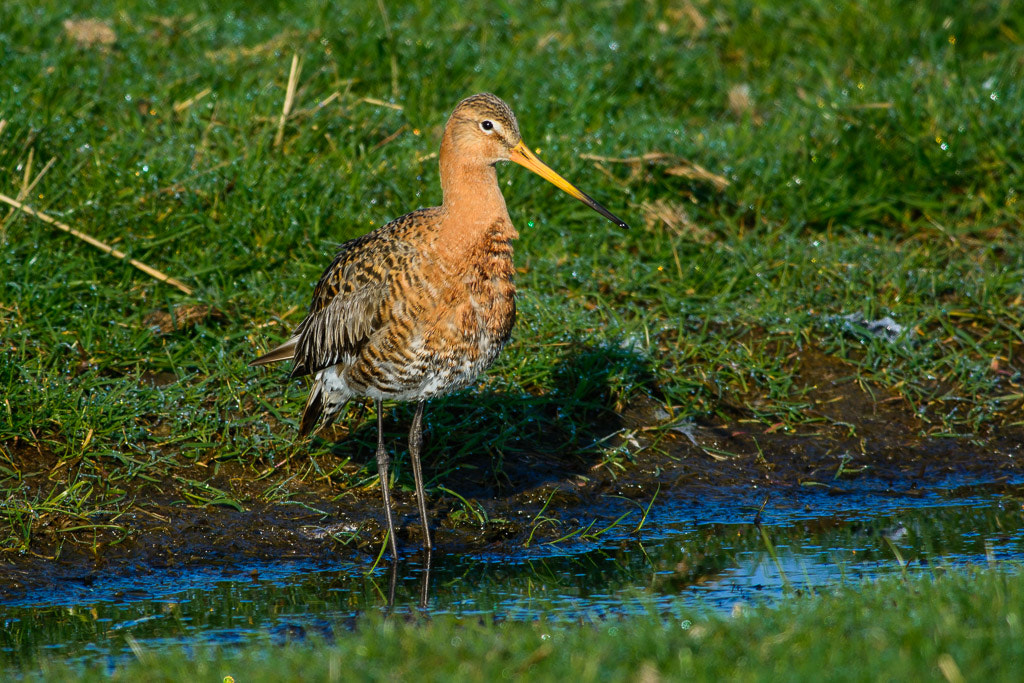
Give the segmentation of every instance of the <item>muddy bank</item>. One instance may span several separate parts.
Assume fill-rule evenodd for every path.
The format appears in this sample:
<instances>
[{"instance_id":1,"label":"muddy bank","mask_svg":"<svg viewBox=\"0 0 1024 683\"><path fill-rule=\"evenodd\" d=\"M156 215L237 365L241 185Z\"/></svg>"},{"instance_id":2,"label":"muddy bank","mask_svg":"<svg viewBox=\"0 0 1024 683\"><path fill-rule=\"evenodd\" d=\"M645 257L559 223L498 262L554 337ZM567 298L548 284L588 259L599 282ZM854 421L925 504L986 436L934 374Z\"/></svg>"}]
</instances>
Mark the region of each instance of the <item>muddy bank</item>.
<instances>
[{"instance_id":1,"label":"muddy bank","mask_svg":"<svg viewBox=\"0 0 1024 683\"><path fill-rule=\"evenodd\" d=\"M483 550L514 553L528 541L536 543L561 537L597 519L599 527L612 522L628 508L625 497L645 507L656 494L662 500L736 499L736 504L754 507L767 496L788 494L796 487L816 486L841 496L852 482L897 490L901 494L957 474L961 480L995 483L1022 472L1021 433L1008 433L979 438L864 438L855 442L818 435L755 435L736 424L694 425L688 435L670 434L657 440L657 450L644 450L620 472L602 466L560 477L560 463L527 459L504 465L509 479L518 483L521 490L505 495L473 495L488 487L459 472L447 478L443 485L467 499L435 493L430 508L439 553ZM191 507L165 499L138 499L131 510L117 517L116 524L132 529L128 537L60 533L63 542L56 558L29 554L6 558L0 569L0 600L46 583L69 581L88 584L105 573L138 573L202 563L230 563L243 559L346 559L375 556L384 537L378 489L372 486L342 495L330 488L310 486L299 499L304 505L252 504L241 511L225 506ZM395 492L396 519L404 552L415 553L419 546L419 522L411 490ZM640 435L632 438L642 447L651 443ZM44 528L38 546L47 546Z\"/></svg>"},{"instance_id":2,"label":"muddy bank","mask_svg":"<svg viewBox=\"0 0 1024 683\"><path fill-rule=\"evenodd\" d=\"M912 494L913 488L949 478L993 484L1024 471L1024 428L1010 427L968 436L927 436L928 426L903 399L876 391L869 395L853 382L819 381L803 398L813 406L813 420L792 434L753 418L745 410L722 404L722 417L672 423L657 402L641 399L593 429L611 456L526 451L502 458L499 468L487 453L464 461L440 474L428 443L425 461L427 478L456 495L435 488L430 507L439 554L480 551L515 553L526 544L562 538L597 519L596 529L612 523L625 512L670 499L696 501L712 498L751 507L751 520L765 497L811 487L841 495L852 484ZM111 525L75 532L76 519L49 518L33 530L32 552L4 556L0 565L0 599L14 597L26 589L57 582L90 583L111 572L144 576L150 571L208 563L232 563L243 559L282 560L312 558L325 561L376 557L383 539L381 505L376 480L368 476L366 486L343 490L328 479L300 475L304 464L292 459L257 483L252 469L235 463L222 463L213 477L207 467L177 472L176 482L201 480L231 493L242 509L226 504L192 505L173 482L147 483L130 492L132 506L89 523ZM403 470L394 494L401 548L412 555L419 547L419 523L407 469ZM293 491L287 503L260 503L260 493L277 480ZM22 458L37 461L45 454L22 449ZM356 466L372 460L372 452L353 456ZM817 369L828 379L828 367ZM636 526L635 517L622 523Z\"/></svg>"}]
</instances>

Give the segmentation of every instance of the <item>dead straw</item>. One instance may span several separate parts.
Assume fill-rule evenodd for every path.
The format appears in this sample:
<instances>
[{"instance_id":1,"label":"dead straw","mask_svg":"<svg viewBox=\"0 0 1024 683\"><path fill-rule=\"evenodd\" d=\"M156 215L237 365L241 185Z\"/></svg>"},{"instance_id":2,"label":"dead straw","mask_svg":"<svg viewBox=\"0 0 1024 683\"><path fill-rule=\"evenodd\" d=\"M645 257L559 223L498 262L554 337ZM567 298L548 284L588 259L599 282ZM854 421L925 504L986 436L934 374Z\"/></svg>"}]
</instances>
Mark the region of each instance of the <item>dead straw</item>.
<instances>
[{"instance_id":1,"label":"dead straw","mask_svg":"<svg viewBox=\"0 0 1024 683\"><path fill-rule=\"evenodd\" d=\"M612 157L589 154L580 154L579 158L599 162L631 165L636 168L645 165L663 165L676 164L664 170L665 175L678 176L711 183L717 191L722 191L731 185L729 180L723 176L714 173L696 163L673 154L656 151L632 157Z\"/></svg>"},{"instance_id":2,"label":"dead straw","mask_svg":"<svg viewBox=\"0 0 1024 683\"><path fill-rule=\"evenodd\" d=\"M359 100L359 102L367 103L373 105L392 109L398 111L403 111L403 106L398 104L387 102L376 98L368 97L364 97Z\"/></svg>"},{"instance_id":3,"label":"dead straw","mask_svg":"<svg viewBox=\"0 0 1024 683\"><path fill-rule=\"evenodd\" d=\"M292 60L285 98L274 142L274 147L281 147L283 140L285 123L293 107L299 72L299 58L297 53L295 53Z\"/></svg>"},{"instance_id":4,"label":"dead straw","mask_svg":"<svg viewBox=\"0 0 1024 683\"><path fill-rule=\"evenodd\" d=\"M0 193L0 201L56 227L119 259L128 261L131 265L158 280L171 285L185 293L191 295L194 291L183 283L133 258L129 258L126 254L97 239L28 206L17 200Z\"/></svg>"},{"instance_id":5,"label":"dead straw","mask_svg":"<svg viewBox=\"0 0 1024 683\"><path fill-rule=\"evenodd\" d=\"M23 195L20 199L27 199L33 190L43 177L56 161L56 157L52 157L44 166L28 186L23 188Z\"/></svg>"},{"instance_id":6,"label":"dead straw","mask_svg":"<svg viewBox=\"0 0 1024 683\"><path fill-rule=\"evenodd\" d=\"M32 191L55 162L57 157L52 157L44 166L42 170L30 181L34 155L34 148L29 150L29 154L28 159L25 165L25 170L22 185L16 197L17 201L23 201L28 198ZM0 222L0 238L4 235L10 220L16 209L11 208Z\"/></svg>"},{"instance_id":7,"label":"dead straw","mask_svg":"<svg viewBox=\"0 0 1024 683\"><path fill-rule=\"evenodd\" d=\"M177 103L173 105L173 110L176 114L180 114L208 95L212 92L212 88L208 87L203 89L191 97L183 101Z\"/></svg>"}]
</instances>

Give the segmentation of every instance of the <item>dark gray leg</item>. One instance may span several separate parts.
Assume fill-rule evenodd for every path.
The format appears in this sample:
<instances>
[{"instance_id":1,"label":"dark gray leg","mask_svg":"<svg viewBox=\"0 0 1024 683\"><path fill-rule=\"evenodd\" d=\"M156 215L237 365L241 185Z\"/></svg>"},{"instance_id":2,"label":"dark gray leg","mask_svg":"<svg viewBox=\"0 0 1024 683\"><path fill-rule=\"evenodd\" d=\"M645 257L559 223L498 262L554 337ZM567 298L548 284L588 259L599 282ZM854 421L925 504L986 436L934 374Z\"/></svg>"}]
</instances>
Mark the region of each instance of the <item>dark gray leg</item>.
<instances>
[{"instance_id":1,"label":"dark gray leg","mask_svg":"<svg viewBox=\"0 0 1024 683\"><path fill-rule=\"evenodd\" d=\"M430 577L432 562L432 551L428 548L425 553L425 560L423 574L421 580L421 587L419 608L426 610L428 605L430 590Z\"/></svg>"},{"instance_id":2,"label":"dark gray leg","mask_svg":"<svg viewBox=\"0 0 1024 683\"><path fill-rule=\"evenodd\" d=\"M398 557L396 536L391 507L391 499L389 489L389 457L384 445L382 404L381 400L376 400L375 405L377 413L378 441L376 456L381 487L392 555L393 559L397 561Z\"/></svg>"},{"instance_id":3,"label":"dark gray leg","mask_svg":"<svg viewBox=\"0 0 1024 683\"><path fill-rule=\"evenodd\" d=\"M390 567L389 576L389 587L386 615L390 616L391 611L394 607L397 582L398 563L398 559L393 559Z\"/></svg>"},{"instance_id":4,"label":"dark gray leg","mask_svg":"<svg viewBox=\"0 0 1024 683\"><path fill-rule=\"evenodd\" d=\"M424 484L420 458L422 443L422 420L425 402L420 400L415 410L409 437L409 450L416 489L416 493L423 531L423 547L429 551L432 547L426 503Z\"/></svg>"}]
</instances>

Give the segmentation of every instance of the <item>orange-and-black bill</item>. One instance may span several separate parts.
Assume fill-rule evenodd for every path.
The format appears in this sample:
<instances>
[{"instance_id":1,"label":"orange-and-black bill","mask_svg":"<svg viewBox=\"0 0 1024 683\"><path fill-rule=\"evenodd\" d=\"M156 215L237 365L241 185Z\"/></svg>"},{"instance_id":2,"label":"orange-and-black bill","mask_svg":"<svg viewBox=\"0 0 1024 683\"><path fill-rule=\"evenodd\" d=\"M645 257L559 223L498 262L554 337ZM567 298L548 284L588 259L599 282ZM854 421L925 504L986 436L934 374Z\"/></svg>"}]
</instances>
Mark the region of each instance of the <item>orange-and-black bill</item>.
<instances>
[{"instance_id":1,"label":"orange-and-black bill","mask_svg":"<svg viewBox=\"0 0 1024 683\"><path fill-rule=\"evenodd\" d=\"M619 227L628 229L628 225L597 202L562 177L536 157L521 140L517 145L510 150L510 160L532 171L565 192L576 198L614 223Z\"/></svg>"}]
</instances>

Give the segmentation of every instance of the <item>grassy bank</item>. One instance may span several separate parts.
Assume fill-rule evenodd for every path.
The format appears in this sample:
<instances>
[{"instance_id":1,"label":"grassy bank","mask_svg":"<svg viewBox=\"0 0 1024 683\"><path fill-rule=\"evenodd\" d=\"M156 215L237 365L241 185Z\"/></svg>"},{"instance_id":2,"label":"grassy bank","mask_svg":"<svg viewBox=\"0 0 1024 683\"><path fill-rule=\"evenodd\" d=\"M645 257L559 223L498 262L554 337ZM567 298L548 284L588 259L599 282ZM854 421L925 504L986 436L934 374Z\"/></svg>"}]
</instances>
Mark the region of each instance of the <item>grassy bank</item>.
<instances>
[{"instance_id":1,"label":"grassy bank","mask_svg":"<svg viewBox=\"0 0 1024 683\"><path fill-rule=\"evenodd\" d=\"M155 654L133 644L136 661L118 666L112 680L219 680L230 675L237 681L280 680L502 680L507 679L554 680L565 676L581 681L686 679L707 680L1016 680L1016 663L1024 654L1023 630L1024 574L978 569L907 580L889 579L825 595L800 597L774 608L737 607L731 617L710 617L699 613L604 619L569 625L542 621L529 623L446 618L419 620L364 618L351 630L337 630L330 643L252 644L229 650ZM44 680L64 680L73 673L65 665L46 664L35 676ZM93 668L84 678L105 680L109 672Z\"/></svg>"},{"instance_id":2,"label":"grassy bank","mask_svg":"<svg viewBox=\"0 0 1024 683\"><path fill-rule=\"evenodd\" d=\"M373 433L359 410L340 427L344 445L293 443L304 387L245 363L277 342L301 319L312 286L339 243L439 197L436 151L447 112L465 95L490 89L513 103L526 139L544 160L635 225L630 232L616 231L570 199L513 167L499 170L511 215L519 227L520 317L514 341L475 392L430 410L429 487L455 487L450 475L470 460L500 487L510 479L502 464L530 455L567 460L584 456L614 472L632 456L597 439L592 424L615 419L641 399L656 405L645 439L689 420L762 434L841 431L856 443L878 405L901 407L910 434L982 438L1021 428L1024 258L1021 225L1024 12L1012 2L918 4L881 0L791 6L766 2L610 3L580 8L475 2L449 8L435 3L168 3L99 1L11 3L0 27L0 190L187 283L189 296L24 214L0 212L0 516L3 557L58 556L67 543L95 555L134 537L129 514L163 520L164 510L299 505L375 489L371 458ZM871 397L862 414L834 415L818 389L824 384ZM872 335L861 323L889 316L904 330L892 341ZM300 60L294 106L281 118L293 54ZM811 357L836 369L826 383L805 364ZM410 487L409 472L399 463L398 487ZM66 20L104 21L99 31ZM389 427L391 443L403 437L403 425Z\"/></svg>"}]
</instances>

